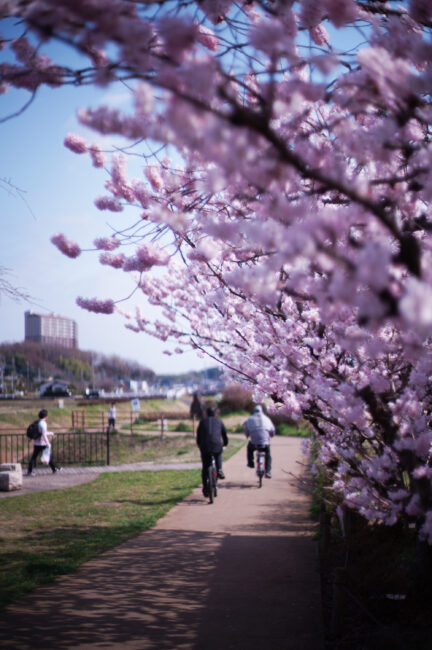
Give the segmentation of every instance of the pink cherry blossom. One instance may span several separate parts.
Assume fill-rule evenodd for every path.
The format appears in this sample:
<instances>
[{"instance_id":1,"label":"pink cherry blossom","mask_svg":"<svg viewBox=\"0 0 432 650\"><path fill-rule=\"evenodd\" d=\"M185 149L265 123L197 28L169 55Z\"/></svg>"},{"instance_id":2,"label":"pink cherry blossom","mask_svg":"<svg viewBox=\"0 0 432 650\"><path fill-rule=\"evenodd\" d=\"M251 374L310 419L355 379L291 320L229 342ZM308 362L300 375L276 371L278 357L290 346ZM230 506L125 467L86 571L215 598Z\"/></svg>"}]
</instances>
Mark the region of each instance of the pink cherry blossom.
<instances>
[{"instance_id":1,"label":"pink cherry blossom","mask_svg":"<svg viewBox=\"0 0 432 650\"><path fill-rule=\"evenodd\" d=\"M215 52L219 49L219 39L210 28L203 25L199 25L197 29L196 40L206 47L208 49Z\"/></svg>"},{"instance_id":2,"label":"pink cherry blossom","mask_svg":"<svg viewBox=\"0 0 432 650\"><path fill-rule=\"evenodd\" d=\"M114 250L119 247L120 243L116 237L105 237L103 238L98 238L94 240L94 246L98 249L106 251L110 251Z\"/></svg>"},{"instance_id":3,"label":"pink cherry blossom","mask_svg":"<svg viewBox=\"0 0 432 650\"><path fill-rule=\"evenodd\" d=\"M337 27L340 27L346 24L355 22L356 19L359 14L359 9L355 0L325 0L325 7L328 19Z\"/></svg>"},{"instance_id":4,"label":"pink cherry blossom","mask_svg":"<svg viewBox=\"0 0 432 650\"><path fill-rule=\"evenodd\" d=\"M163 183L161 175L157 167L152 165L145 168L145 174L150 183L153 190L158 191L162 189Z\"/></svg>"},{"instance_id":5,"label":"pink cherry blossom","mask_svg":"<svg viewBox=\"0 0 432 650\"><path fill-rule=\"evenodd\" d=\"M123 269L126 271L147 271L156 265L165 265L169 259L169 254L156 244L149 243L140 245L136 250L136 254L132 257L126 258L123 265Z\"/></svg>"},{"instance_id":6,"label":"pink cherry blossom","mask_svg":"<svg viewBox=\"0 0 432 650\"><path fill-rule=\"evenodd\" d=\"M112 314L115 308L113 300L110 299L106 300L100 300L96 298L90 299L79 297L76 300L77 305L86 310L91 312L105 314Z\"/></svg>"},{"instance_id":7,"label":"pink cherry blossom","mask_svg":"<svg viewBox=\"0 0 432 650\"><path fill-rule=\"evenodd\" d=\"M164 16L159 23L159 31L164 41L164 48L168 55L172 57L176 60L181 60L187 51L192 47L197 34L197 30L196 26L180 18L171 16Z\"/></svg>"},{"instance_id":8,"label":"pink cherry blossom","mask_svg":"<svg viewBox=\"0 0 432 650\"><path fill-rule=\"evenodd\" d=\"M61 233L58 233L51 237L51 241L62 253L71 258L76 258L81 254L81 250L78 244L71 240L67 238Z\"/></svg>"},{"instance_id":9,"label":"pink cherry blossom","mask_svg":"<svg viewBox=\"0 0 432 650\"><path fill-rule=\"evenodd\" d=\"M11 48L15 54L18 60L23 63L28 63L37 56L36 51L30 44L26 37L22 36L22 37L13 40L11 44Z\"/></svg>"},{"instance_id":10,"label":"pink cherry blossom","mask_svg":"<svg viewBox=\"0 0 432 650\"><path fill-rule=\"evenodd\" d=\"M98 144L91 144L88 149L93 163L93 166L97 168L103 168L106 164L106 156L101 149Z\"/></svg>"},{"instance_id":11,"label":"pink cherry blossom","mask_svg":"<svg viewBox=\"0 0 432 650\"><path fill-rule=\"evenodd\" d=\"M96 207L100 210L108 210L114 212L119 212L123 210L123 207L118 199L113 197L105 196L101 196L94 200Z\"/></svg>"},{"instance_id":12,"label":"pink cherry blossom","mask_svg":"<svg viewBox=\"0 0 432 650\"><path fill-rule=\"evenodd\" d=\"M87 152L89 147L85 139L77 134L68 134L65 138L64 142L65 146L75 153L81 154Z\"/></svg>"},{"instance_id":13,"label":"pink cherry blossom","mask_svg":"<svg viewBox=\"0 0 432 650\"><path fill-rule=\"evenodd\" d=\"M121 253L115 254L107 251L100 254L99 258L99 262L103 265L110 266L114 268L119 269L123 268L125 261L125 255Z\"/></svg>"},{"instance_id":14,"label":"pink cherry blossom","mask_svg":"<svg viewBox=\"0 0 432 650\"><path fill-rule=\"evenodd\" d=\"M323 0L304 0L302 3L301 15L300 16L301 22L303 26L310 29L316 26L320 23L324 16L325 9Z\"/></svg>"},{"instance_id":15,"label":"pink cherry blossom","mask_svg":"<svg viewBox=\"0 0 432 650\"><path fill-rule=\"evenodd\" d=\"M431 20L432 16L432 4L431 0L410 0L409 5L409 11L412 18L416 21L420 23L426 23Z\"/></svg>"},{"instance_id":16,"label":"pink cherry blossom","mask_svg":"<svg viewBox=\"0 0 432 650\"><path fill-rule=\"evenodd\" d=\"M275 56L279 56L283 54L294 54L295 49L293 40L288 33L284 24L277 20L268 20L260 22L256 25L252 27L250 34L250 41L253 46L271 57Z\"/></svg>"},{"instance_id":17,"label":"pink cherry blossom","mask_svg":"<svg viewBox=\"0 0 432 650\"><path fill-rule=\"evenodd\" d=\"M310 28L309 32L312 39L316 45L323 46L329 44L329 35L327 31L323 25L319 24L314 26Z\"/></svg>"}]
</instances>

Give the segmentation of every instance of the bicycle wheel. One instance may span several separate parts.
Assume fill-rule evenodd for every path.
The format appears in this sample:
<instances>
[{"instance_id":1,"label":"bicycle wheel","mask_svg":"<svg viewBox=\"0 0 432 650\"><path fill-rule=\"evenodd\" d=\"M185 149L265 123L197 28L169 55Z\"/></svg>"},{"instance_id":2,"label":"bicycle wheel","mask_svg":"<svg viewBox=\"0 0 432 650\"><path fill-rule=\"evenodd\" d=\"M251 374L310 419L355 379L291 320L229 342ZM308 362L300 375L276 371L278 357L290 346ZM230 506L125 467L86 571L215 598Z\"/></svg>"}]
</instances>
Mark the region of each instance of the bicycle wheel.
<instances>
[{"instance_id":1,"label":"bicycle wheel","mask_svg":"<svg viewBox=\"0 0 432 650\"><path fill-rule=\"evenodd\" d=\"M256 459L257 475L258 476L259 488L263 487L262 486L264 473L265 473L264 468L264 462L265 464L264 456L261 451L258 451Z\"/></svg>"},{"instance_id":2,"label":"bicycle wheel","mask_svg":"<svg viewBox=\"0 0 432 650\"><path fill-rule=\"evenodd\" d=\"M208 485L208 492L209 502L212 503L214 502L214 488L213 473L213 469L211 464L208 468L208 475L207 479Z\"/></svg>"},{"instance_id":3,"label":"bicycle wheel","mask_svg":"<svg viewBox=\"0 0 432 650\"><path fill-rule=\"evenodd\" d=\"M215 498L217 495L217 472L215 464L212 465L213 471L213 478L214 494Z\"/></svg>"}]
</instances>

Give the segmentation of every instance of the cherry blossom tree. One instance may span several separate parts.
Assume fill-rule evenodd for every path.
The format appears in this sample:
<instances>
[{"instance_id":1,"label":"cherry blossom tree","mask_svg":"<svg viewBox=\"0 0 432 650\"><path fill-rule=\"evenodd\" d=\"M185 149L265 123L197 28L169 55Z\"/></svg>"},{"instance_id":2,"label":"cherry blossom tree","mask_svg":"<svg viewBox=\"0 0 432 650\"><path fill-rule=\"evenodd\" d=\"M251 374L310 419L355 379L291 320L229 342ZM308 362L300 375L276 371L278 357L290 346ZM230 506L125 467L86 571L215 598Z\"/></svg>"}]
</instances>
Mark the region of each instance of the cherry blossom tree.
<instances>
[{"instance_id":1,"label":"cherry blossom tree","mask_svg":"<svg viewBox=\"0 0 432 650\"><path fill-rule=\"evenodd\" d=\"M80 122L101 136L121 136L128 145L110 153L105 146L68 133L64 144L75 154L86 155L106 176L105 193L94 199L99 210L112 212L111 229L93 243L101 263L131 274L136 285L132 302L141 295L160 308L160 319L149 322L144 304L127 313L112 296L77 299L82 308L105 313L121 310L130 329L177 341L179 353L189 345L224 364L227 371L254 388L256 400L271 399L273 409L311 423L319 451L317 463L326 465L341 502L359 511L367 520L392 525L400 521L416 522L420 538L432 544L431 431L432 225L429 212L432 184L431 162L432 0L413 0L404 4L374 0L231 1L133 2L126 0L23 0L18 2L0 1L0 15L22 25L22 35L3 44L16 58L0 65L0 88L26 88L33 98L41 85L124 83L130 88L134 107L124 112L104 106L80 110ZM56 38L88 58L81 69L61 66L43 54L44 45ZM78 258L88 243L75 243L59 232L52 240L64 254ZM139 163L138 177L128 171Z\"/></svg>"}]
</instances>

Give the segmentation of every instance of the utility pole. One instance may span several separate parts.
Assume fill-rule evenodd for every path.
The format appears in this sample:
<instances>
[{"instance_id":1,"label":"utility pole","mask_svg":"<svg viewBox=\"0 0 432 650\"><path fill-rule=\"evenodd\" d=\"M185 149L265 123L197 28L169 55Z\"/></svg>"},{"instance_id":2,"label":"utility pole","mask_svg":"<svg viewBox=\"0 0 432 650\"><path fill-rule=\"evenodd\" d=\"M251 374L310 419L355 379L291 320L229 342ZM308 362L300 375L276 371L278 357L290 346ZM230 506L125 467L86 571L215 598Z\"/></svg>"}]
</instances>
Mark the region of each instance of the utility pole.
<instances>
[{"instance_id":1,"label":"utility pole","mask_svg":"<svg viewBox=\"0 0 432 650\"><path fill-rule=\"evenodd\" d=\"M15 374L16 370L15 361L15 357L12 357L12 363L11 361L12 368L11 373L12 371L12 397L14 397L15 391Z\"/></svg>"},{"instance_id":2,"label":"utility pole","mask_svg":"<svg viewBox=\"0 0 432 650\"><path fill-rule=\"evenodd\" d=\"M6 367L5 361L3 357L0 357L0 392L5 392L4 389L4 375L5 365Z\"/></svg>"}]
</instances>

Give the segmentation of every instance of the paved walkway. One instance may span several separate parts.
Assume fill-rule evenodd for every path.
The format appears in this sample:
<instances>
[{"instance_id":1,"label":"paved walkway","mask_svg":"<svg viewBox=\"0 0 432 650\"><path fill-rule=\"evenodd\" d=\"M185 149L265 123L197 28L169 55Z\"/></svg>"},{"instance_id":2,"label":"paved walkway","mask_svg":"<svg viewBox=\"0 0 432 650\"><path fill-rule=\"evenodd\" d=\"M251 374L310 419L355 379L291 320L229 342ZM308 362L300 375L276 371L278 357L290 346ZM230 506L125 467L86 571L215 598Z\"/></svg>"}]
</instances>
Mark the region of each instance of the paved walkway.
<instances>
[{"instance_id":1,"label":"paved walkway","mask_svg":"<svg viewBox=\"0 0 432 650\"><path fill-rule=\"evenodd\" d=\"M246 467L245 451L241 450L225 464L226 481L221 482L217 500L210 506L198 489L174 508L152 529L83 565L76 573L61 578L8 608L0 617L0 647L10 650L56 649L195 650L322 650L321 604L316 543L312 540L313 528L307 517L309 500L292 475L302 475L300 439L276 438L272 444L274 464L273 478L265 481L262 489L258 489L254 472Z\"/></svg>"}]
</instances>

